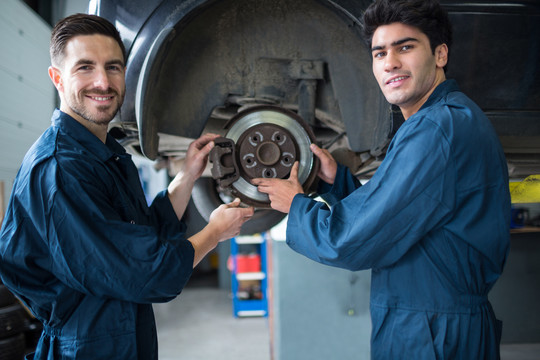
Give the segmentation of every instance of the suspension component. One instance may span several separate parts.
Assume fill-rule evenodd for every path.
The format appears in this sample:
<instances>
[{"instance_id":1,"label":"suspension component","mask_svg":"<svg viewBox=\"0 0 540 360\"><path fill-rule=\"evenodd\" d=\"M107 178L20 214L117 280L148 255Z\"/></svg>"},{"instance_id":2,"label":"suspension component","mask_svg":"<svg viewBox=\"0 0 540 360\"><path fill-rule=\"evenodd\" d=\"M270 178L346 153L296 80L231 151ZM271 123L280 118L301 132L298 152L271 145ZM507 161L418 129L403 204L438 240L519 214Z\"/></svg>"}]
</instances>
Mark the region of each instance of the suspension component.
<instances>
[{"instance_id":1,"label":"suspension component","mask_svg":"<svg viewBox=\"0 0 540 360\"><path fill-rule=\"evenodd\" d=\"M297 114L276 106L255 106L239 113L228 122L226 138L219 138L215 140L215 145L210 154L210 160L213 164L212 171L212 176L216 181L220 190L234 197L238 197L245 203L252 206L264 208L269 208L269 200L267 195L259 192L255 186L250 183L252 178L287 178L294 163L299 162L298 180L307 189L312 183L318 170L318 159L314 157L309 147L314 138L311 130Z\"/></svg>"}]
</instances>

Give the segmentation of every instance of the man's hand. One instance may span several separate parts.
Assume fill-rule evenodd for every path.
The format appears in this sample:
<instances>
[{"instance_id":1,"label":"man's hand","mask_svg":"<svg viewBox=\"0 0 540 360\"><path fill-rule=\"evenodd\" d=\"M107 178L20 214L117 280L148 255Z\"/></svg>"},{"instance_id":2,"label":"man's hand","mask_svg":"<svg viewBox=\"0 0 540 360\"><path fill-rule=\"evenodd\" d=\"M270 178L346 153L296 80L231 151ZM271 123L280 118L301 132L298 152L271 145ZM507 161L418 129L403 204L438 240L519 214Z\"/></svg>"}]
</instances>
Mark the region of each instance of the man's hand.
<instances>
[{"instance_id":1,"label":"man's hand","mask_svg":"<svg viewBox=\"0 0 540 360\"><path fill-rule=\"evenodd\" d=\"M220 136L215 134L206 134L192 142L189 146L185 159L178 173L171 182L167 188L169 198L172 204L178 219L181 219L189 202L195 181L202 175L207 163L209 154L214 145L213 140Z\"/></svg>"},{"instance_id":2,"label":"man's hand","mask_svg":"<svg viewBox=\"0 0 540 360\"><path fill-rule=\"evenodd\" d=\"M209 224L218 236L218 241L220 242L236 236L240 233L241 227L244 223L251 218L254 213L254 209L252 207L246 208L239 207L240 203L240 199L235 199L234 201L228 204L222 204L212 212L209 218Z\"/></svg>"},{"instance_id":3,"label":"man's hand","mask_svg":"<svg viewBox=\"0 0 540 360\"><path fill-rule=\"evenodd\" d=\"M195 234L188 239L192 244L194 249L194 258L193 267L195 267L210 251L216 247L218 243L231 238L239 234L242 226L245 222L251 218L254 213L254 209L250 207L246 208L239 207L240 203L240 199L235 199L232 203L221 205L211 213L208 224L199 232Z\"/></svg>"},{"instance_id":4,"label":"man's hand","mask_svg":"<svg viewBox=\"0 0 540 360\"><path fill-rule=\"evenodd\" d=\"M318 175L322 180L329 184L333 184L334 182L337 171L337 163L331 155L328 150L322 149L315 144L311 144L310 147L311 151L319 158L320 162L320 167Z\"/></svg>"},{"instance_id":5,"label":"man's hand","mask_svg":"<svg viewBox=\"0 0 540 360\"><path fill-rule=\"evenodd\" d=\"M251 183L258 187L258 191L268 194L271 203L271 207L274 209L284 213L289 213L294 196L299 193L303 193L303 189L298 180L298 173L299 163L295 161L288 179L266 178L260 178L252 179Z\"/></svg>"},{"instance_id":6,"label":"man's hand","mask_svg":"<svg viewBox=\"0 0 540 360\"><path fill-rule=\"evenodd\" d=\"M192 181L196 181L202 174L207 164L209 154L214 145L213 139L214 141L219 135L207 133L195 140L189 145L184 163L180 172L185 176L189 177Z\"/></svg>"}]
</instances>

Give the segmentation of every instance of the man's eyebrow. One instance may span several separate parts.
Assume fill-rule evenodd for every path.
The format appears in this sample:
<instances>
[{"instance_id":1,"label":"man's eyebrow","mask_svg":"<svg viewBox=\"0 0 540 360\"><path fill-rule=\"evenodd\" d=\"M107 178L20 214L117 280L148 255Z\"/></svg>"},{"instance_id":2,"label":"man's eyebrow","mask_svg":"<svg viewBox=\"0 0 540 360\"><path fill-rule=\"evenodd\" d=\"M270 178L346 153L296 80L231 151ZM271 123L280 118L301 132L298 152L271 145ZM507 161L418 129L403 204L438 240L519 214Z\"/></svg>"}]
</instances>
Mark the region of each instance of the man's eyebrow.
<instances>
[{"instance_id":1,"label":"man's eyebrow","mask_svg":"<svg viewBox=\"0 0 540 360\"><path fill-rule=\"evenodd\" d=\"M95 61L87 59L80 59L76 62L75 66L81 65L95 65L96 63ZM124 62L120 59L112 59L114 60L107 61L106 64L107 66L114 65L124 66Z\"/></svg>"},{"instance_id":2,"label":"man's eyebrow","mask_svg":"<svg viewBox=\"0 0 540 360\"><path fill-rule=\"evenodd\" d=\"M115 60L111 60L107 62L106 61L106 65L118 65L123 67L125 66L124 61L123 61L119 59L113 59Z\"/></svg>"},{"instance_id":3,"label":"man's eyebrow","mask_svg":"<svg viewBox=\"0 0 540 360\"><path fill-rule=\"evenodd\" d=\"M391 47L399 46L400 45L407 42L419 42L419 40L415 38L409 37L401 39L400 39L391 43ZM382 50L386 48L386 45L381 45L377 46L373 46L371 49L372 53L374 51Z\"/></svg>"},{"instance_id":4,"label":"man's eyebrow","mask_svg":"<svg viewBox=\"0 0 540 360\"><path fill-rule=\"evenodd\" d=\"M397 46L407 42L413 41L411 42L419 42L419 40L415 38L409 37L408 37L396 41L391 44L391 46Z\"/></svg>"},{"instance_id":5,"label":"man's eyebrow","mask_svg":"<svg viewBox=\"0 0 540 360\"><path fill-rule=\"evenodd\" d=\"M74 64L77 65L90 65L95 64L95 62L91 60L87 59L80 59Z\"/></svg>"}]
</instances>

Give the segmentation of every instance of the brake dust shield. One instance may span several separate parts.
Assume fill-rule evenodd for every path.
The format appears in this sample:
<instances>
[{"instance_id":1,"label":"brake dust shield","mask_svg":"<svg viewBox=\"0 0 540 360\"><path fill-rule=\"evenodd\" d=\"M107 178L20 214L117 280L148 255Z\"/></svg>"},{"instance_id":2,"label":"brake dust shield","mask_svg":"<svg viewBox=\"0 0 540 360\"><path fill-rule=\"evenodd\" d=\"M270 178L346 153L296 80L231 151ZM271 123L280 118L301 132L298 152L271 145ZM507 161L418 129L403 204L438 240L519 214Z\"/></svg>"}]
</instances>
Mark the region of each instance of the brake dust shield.
<instances>
[{"instance_id":1,"label":"brake dust shield","mask_svg":"<svg viewBox=\"0 0 540 360\"><path fill-rule=\"evenodd\" d=\"M231 196L240 198L245 204L259 208L270 208L270 202L267 195L258 191L256 186L251 184L252 178L276 178L285 179L289 177L293 163L299 161L298 179L306 192L312 184L317 174L319 166L318 160L309 149L310 144L316 140L311 129L295 112L274 106L254 106L237 114L225 125L228 130L225 138L219 138L215 140L215 145L210 154L212 176L218 184L218 190Z\"/></svg>"}]
</instances>

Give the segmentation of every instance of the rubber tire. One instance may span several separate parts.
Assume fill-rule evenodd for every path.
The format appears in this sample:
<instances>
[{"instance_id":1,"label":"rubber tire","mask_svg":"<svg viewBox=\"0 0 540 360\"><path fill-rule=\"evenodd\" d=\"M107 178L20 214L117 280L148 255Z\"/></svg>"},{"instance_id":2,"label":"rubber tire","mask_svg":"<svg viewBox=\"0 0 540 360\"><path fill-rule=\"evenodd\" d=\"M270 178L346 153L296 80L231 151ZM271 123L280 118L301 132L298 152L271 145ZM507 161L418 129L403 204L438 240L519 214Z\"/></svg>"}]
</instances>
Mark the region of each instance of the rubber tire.
<instances>
[{"instance_id":1,"label":"rubber tire","mask_svg":"<svg viewBox=\"0 0 540 360\"><path fill-rule=\"evenodd\" d=\"M26 327L28 319L27 320L27 315L23 307L19 304L15 304L7 307L0 308L0 339L1 339L13 336L24 331Z\"/></svg>"},{"instance_id":2,"label":"rubber tire","mask_svg":"<svg viewBox=\"0 0 540 360\"><path fill-rule=\"evenodd\" d=\"M34 319L29 321L24 331L26 339L26 348L34 350L38 343L43 331L43 324L38 320Z\"/></svg>"},{"instance_id":3,"label":"rubber tire","mask_svg":"<svg viewBox=\"0 0 540 360\"><path fill-rule=\"evenodd\" d=\"M201 177L195 183L192 193L192 198L194 206L200 215L204 220L200 227L197 231L200 231L206 224L212 211L223 203L216 189L215 181L211 178ZM286 215L278 211L270 209L258 209L250 220L249 220L242 226L241 235L249 235L269 230L275 225L279 223Z\"/></svg>"},{"instance_id":4,"label":"rubber tire","mask_svg":"<svg viewBox=\"0 0 540 360\"><path fill-rule=\"evenodd\" d=\"M25 346L25 336L22 332L20 334L10 337L4 339L0 339L0 360L20 360L24 358L26 349Z\"/></svg>"},{"instance_id":5,"label":"rubber tire","mask_svg":"<svg viewBox=\"0 0 540 360\"><path fill-rule=\"evenodd\" d=\"M18 301L17 300L13 294L9 291L5 285L1 284L0 285L0 308L8 306L16 303Z\"/></svg>"}]
</instances>

